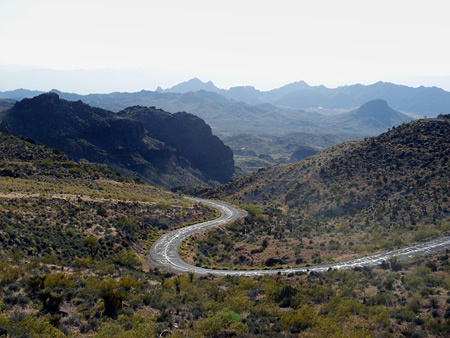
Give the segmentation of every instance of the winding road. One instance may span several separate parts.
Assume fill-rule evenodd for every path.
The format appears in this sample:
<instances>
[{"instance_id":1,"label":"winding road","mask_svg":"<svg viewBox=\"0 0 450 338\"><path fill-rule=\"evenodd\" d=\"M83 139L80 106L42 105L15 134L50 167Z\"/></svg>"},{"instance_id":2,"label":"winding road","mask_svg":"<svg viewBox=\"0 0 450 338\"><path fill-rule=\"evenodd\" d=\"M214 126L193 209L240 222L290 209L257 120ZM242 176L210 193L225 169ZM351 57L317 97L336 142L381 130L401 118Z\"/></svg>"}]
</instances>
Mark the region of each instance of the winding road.
<instances>
[{"instance_id":1,"label":"winding road","mask_svg":"<svg viewBox=\"0 0 450 338\"><path fill-rule=\"evenodd\" d=\"M179 248L184 239L198 232L230 222L247 215L245 211L240 210L226 203L217 201L195 198L188 198L192 201L205 204L220 210L221 216L214 220L200 223L175 230L165 234L158 239L151 247L148 257L149 261L159 267L168 269L173 271L187 273L192 272L198 275L206 275L211 274L217 276L224 276L228 275L241 276L254 276L266 274L286 274L298 272L309 272L314 271L321 272L331 269L349 269L354 267L373 266L380 264L394 256L401 260L434 253L438 252L450 247L450 236L441 237L412 246L341 262L305 267L300 267L264 270L265 269L251 270L228 270L208 269L199 267L189 264L182 259L179 254Z\"/></svg>"}]
</instances>

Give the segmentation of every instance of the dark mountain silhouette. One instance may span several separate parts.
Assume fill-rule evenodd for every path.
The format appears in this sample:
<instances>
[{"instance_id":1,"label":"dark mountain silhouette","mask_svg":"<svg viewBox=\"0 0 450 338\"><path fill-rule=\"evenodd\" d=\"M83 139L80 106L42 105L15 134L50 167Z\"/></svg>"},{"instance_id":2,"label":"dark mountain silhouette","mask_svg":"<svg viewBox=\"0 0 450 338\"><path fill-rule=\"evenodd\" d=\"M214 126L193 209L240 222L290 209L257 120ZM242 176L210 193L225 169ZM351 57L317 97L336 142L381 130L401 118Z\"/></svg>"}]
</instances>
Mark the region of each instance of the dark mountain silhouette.
<instances>
[{"instance_id":1,"label":"dark mountain silhouette","mask_svg":"<svg viewBox=\"0 0 450 338\"><path fill-rule=\"evenodd\" d=\"M63 151L71 158L77 160L83 158L93 162L106 163L116 170L129 174L138 175L150 183L168 187L179 185L191 185L218 182L227 182L234 173L234 164L231 150L216 137L211 134L211 129L199 118L187 113L172 114L153 108L132 107L122 112L116 113L87 105L81 101L72 102L61 99L53 92L17 102L14 107L4 113L2 118L8 123L12 134L28 137L40 143ZM159 132L155 132L153 126L158 126ZM193 146L187 151L188 144Z\"/></svg>"},{"instance_id":2,"label":"dark mountain silhouette","mask_svg":"<svg viewBox=\"0 0 450 338\"><path fill-rule=\"evenodd\" d=\"M194 168L197 168L208 177L210 177L220 182L226 182L230 180L234 171L233 153L229 147L225 146L221 140L216 136L212 135L210 127L204 121L193 115L183 112L172 114L163 111L145 107L135 106L126 109L118 114L122 117L141 122L148 135L163 142L167 145L176 149L178 153L189 161Z\"/></svg>"}]
</instances>

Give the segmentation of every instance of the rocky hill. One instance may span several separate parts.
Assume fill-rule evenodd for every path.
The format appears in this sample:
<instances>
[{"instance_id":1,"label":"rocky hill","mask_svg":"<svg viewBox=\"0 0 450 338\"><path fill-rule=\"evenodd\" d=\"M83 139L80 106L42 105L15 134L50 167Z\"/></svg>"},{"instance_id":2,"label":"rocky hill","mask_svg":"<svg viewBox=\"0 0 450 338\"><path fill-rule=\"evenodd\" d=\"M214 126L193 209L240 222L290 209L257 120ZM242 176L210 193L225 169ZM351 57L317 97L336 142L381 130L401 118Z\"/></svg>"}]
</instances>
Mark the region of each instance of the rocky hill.
<instances>
[{"instance_id":1,"label":"rocky hill","mask_svg":"<svg viewBox=\"0 0 450 338\"><path fill-rule=\"evenodd\" d=\"M212 135L211 130L201 119L189 114L178 114L173 116L166 112L152 108L143 109L135 107L116 114L110 111L90 106L80 101L73 102L60 99L57 94L49 93L16 103L12 108L3 113L2 117L8 124L12 134L28 137L44 145L61 150L74 160L85 159L95 162L108 164L110 167L127 175L137 176L147 182L166 187L214 183L219 182L224 183L230 179L234 171L234 164L231 151L216 137ZM159 125L164 132L156 135L151 125ZM211 163L211 159L220 160L221 168ZM189 152L184 148L191 143L195 145ZM189 129L196 130L195 140L193 134ZM198 158L203 158L203 162Z\"/></svg>"},{"instance_id":2,"label":"rocky hill","mask_svg":"<svg viewBox=\"0 0 450 338\"><path fill-rule=\"evenodd\" d=\"M234 172L234 167L233 154L230 148L224 145L222 141L216 136L212 135L210 127L204 121L193 115L183 112L172 114L163 111L150 108L135 106L126 109L119 113L121 117L141 122L148 135L153 138L161 141L173 148L184 158L188 160L193 167L198 169L206 176L214 179L222 183L230 181Z\"/></svg>"},{"instance_id":3,"label":"rocky hill","mask_svg":"<svg viewBox=\"0 0 450 338\"><path fill-rule=\"evenodd\" d=\"M332 127L339 126L340 128L350 130L354 132L358 130L360 134L371 135L381 133L394 126L397 126L405 122L409 122L413 119L407 115L392 109L385 100L377 99L365 103L357 109L353 111L329 117L326 122Z\"/></svg>"},{"instance_id":4,"label":"rocky hill","mask_svg":"<svg viewBox=\"0 0 450 338\"><path fill-rule=\"evenodd\" d=\"M230 268L238 264L253 267L287 266L337 261L410 245L434 237L450 234L450 181L448 177L450 170L450 115L442 115L437 118L419 120L404 124L378 136L361 141L350 141L326 149L297 163L264 168L253 174L207 192L201 192L203 196L229 200L239 204L250 212L251 219L240 224L229 225L219 232L215 231L193 237L187 244L191 254L188 258L194 263L206 266L222 266Z\"/></svg>"}]
</instances>

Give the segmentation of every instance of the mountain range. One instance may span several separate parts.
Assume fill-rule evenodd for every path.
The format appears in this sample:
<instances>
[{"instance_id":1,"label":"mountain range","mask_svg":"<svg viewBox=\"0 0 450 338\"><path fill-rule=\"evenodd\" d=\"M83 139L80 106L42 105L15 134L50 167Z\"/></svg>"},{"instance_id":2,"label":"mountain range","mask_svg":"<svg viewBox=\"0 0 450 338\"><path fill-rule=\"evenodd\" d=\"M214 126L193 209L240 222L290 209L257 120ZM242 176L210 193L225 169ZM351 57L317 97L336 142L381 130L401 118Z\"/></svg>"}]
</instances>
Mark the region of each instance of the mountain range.
<instances>
[{"instance_id":1,"label":"mountain range","mask_svg":"<svg viewBox=\"0 0 450 338\"><path fill-rule=\"evenodd\" d=\"M186 93L192 91L204 90L219 93L227 98L252 104L270 103L274 105L288 107L294 109L317 108L342 108L349 109L354 108L374 99L382 99L388 101L394 109L417 114L421 117L425 114L435 116L440 113L450 113L450 93L440 88L434 87L422 87L414 88L381 81L370 85L363 85L359 84L329 88L322 85L318 86L310 86L304 81L295 82L269 91L261 91L251 86L232 87L228 90L218 88L211 82L205 83L195 78L164 90L158 87L157 91L168 93Z\"/></svg>"},{"instance_id":2,"label":"mountain range","mask_svg":"<svg viewBox=\"0 0 450 338\"><path fill-rule=\"evenodd\" d=\"M291 132L296 132L320 134L329 134L350 133L359 134L358 138L376 135L401 122L406 122L412 120L408 115L390 110L389 113L395 115L390 118L386 117L387 112L376 110L381 109L387 110L386 105L373 106L371 112L372 118L379 121L367 124L367 115L358 121L358 115L348 116L347 112L331 116L326 116L317 112L311 111L307 112L302 110L276 106L269 103L264 103L255 105L243 102L239 102L215 92L202 90L182 93L142 91L133 93L118 93L81 95L51 90L63 99L75 101L80 100L94 106L117 112L134 105L157 107L170 112L184 111L198 116L211 126L214 134L223 136L241 134L281 135ZM289 88L302 88L307 84L297 83L297 84L279 88L279 94L287 92ZM1 93L3 97L15 98L19 95L25 95L25 91L18 91ZM183 91L188 89L180 85L177 90ZM36 92L29 92L29 96L34 96ZM383 119L379 119L379 114L384 115ZM211 87L210 83L207 88Z\"/></svg>"},{"instance_id":3,"label":"mountain range","mask_svg":"<svg viewBox=\"0 0 450 338\"><path fill-rule=\"evenodd\" d=\"M373 99L382 99L388 102L394 109L410 113L416 117L431 116L436 116L441 113L450 113L450 93L438 87L412 87L381 81L368 85L357 84L341 86L334 88L329 88L322 85L312 87L303 81L294 82L268 91L261 91L252 86L240 86L232 87L227 90L219 88L211 81L205 82L195 78L166 89L158 87L155 92L162 94L174 93L183 94L202 91L213 92L233 101L246 103L252 105L257 105L266 103L296 110L310 108L353 109ZM0 92L0 98L19 100L32 97L44 93L34 90L18 89L11 91ZM118 95L123 99L125 94L130 94L134 99L147 91L132 93L111 93L108 101L110 106L101 106L107 109L116 111L126 108L123 106L114 106L115 102L114 98ZM88 95L83 95L84 101L94 105L109 104L99 97L109 94L95 94L94 96ZM79 99L81 95L65 93L61 97L72 100ZM102 102L95 102L96 98Z\"/></svg>"},{"instance_id":4,"label":"mountain range","mask_svg":"<svg viewBox=\"0 0 450 338\"><path fill-rule=\"evenodd\" d=\"M92 162L108 164L112 168L129 176L139 177L146 182L167 188L180 185L190 185L222 183L229 181L235 171L232 151L216 136L212 135L210 127L201 119L188 113L171 114L159 109L136 106L130 107L117 113L91 106L80 101L70 101L64 100L54 93L48 93L18 102L10 109L3 112L1 117L7 123L12 134L30 138L41 144L61 150L74 160L86 159Z\"/></svg>"}]
</instances>

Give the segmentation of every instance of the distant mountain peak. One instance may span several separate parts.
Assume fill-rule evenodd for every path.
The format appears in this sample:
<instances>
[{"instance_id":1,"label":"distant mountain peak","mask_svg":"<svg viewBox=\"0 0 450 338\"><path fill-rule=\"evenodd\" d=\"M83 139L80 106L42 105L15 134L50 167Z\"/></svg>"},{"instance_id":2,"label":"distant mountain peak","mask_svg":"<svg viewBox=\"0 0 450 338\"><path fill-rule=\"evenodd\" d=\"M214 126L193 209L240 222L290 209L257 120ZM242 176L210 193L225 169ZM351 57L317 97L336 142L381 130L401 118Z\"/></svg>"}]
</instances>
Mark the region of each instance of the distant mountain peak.
<instances>
[{"instance_id":1,"label":"distant mountain peak","mask_svg":"<svg viewBox=\"0 0 450 338\"><path fill-rule=\"evenodd\" d=\"M408 122L412 120L410 117L390 107L386 101L382 99L374 99L365 103L355 110L350 112L333 116L333 117L329 119L340 125L357 131L372 130L376 130L379 132L383 132L392 127L392 126L396 126L404 122Z\"/></svg>"},{"instance_id":2,"label":"distant mountain peak","mask_svg":"<svg viewBox=\"0 0 450 338\"><path fill-rule=\"evenodd\" d=\"M203 85L211 83L212 85L212 82L211 81L205 82L201 81L199 78L195 77L191 79L189 79L189 80L179 84L183 84L198 85Z\"/></svg>"},{"instance_id":3,"label":"distant mountain peak","mask_svg":"<svg viewBox=\"0 0 450 338\"><path fill-rule=\"evenodd\" d=\"M395 110L388 105L387 101L380 99L376 99L368 101L355 110L349 113L350 116L364 118L375 118L380 119L387 123L394 117L403 115L403 114Z\"/></svg>"},{"instance_id":4,"label":"distant mountain peak","mask_svg":"<svg viewBox=\"0 0 450 338\"><path fill-rule=\"evenodd\" d=\"M299 80L301 81L297 81L290 84L295 85L298 87L309 87L309 85L303 80Z\"/></svg>"},{"instance_id":5,"label":"distant mountain peak","mask_svg":"<svg viewBox=\"0 0 450 338\"><path fill-rule=\"evenodd\" d=\"M216 87L212 81L204 82L197 78L193 78L185 82L180 83L170 88L163 90L159 87L156 91L164 92L179 93L196 92L202 90L215 92L217 93L221 91L218 87Z\"/></svg>"},{"instance_id":6,"label":"distant mountain peak","mask_svg":"<svg viewBox=\"0 0 450 338\"><path fill-rule=\"evenodd\" d=\"M210 81L204 82L199 79L200 78L195 77L191 79L186 82L186 83L197 84L210 84L214 85L212 81Z\"/></svg>"},{"instance_id":7,"label":"distant mountain peak","mask_svg":"<svg viewBox=\"0 0 450 338\"><path fill-rule=\"evenodd\" d=\"M305 81L301 80L301 81L292 82L292 83L285 85L277 89L271 90L273 91L287 92L286 93L310 88L310 87Z\"/></svg>"},{"instance_id":8,"label":"distant mountain peak","mask_svg":"<svg viewBox=\"0 0 450 338\"><path fill-rule=\"evenodd\" d=\"M367 102L362 105L361 106L358 110L370 110L372 111L382 109L388 109L390 108L388 105L387 101L382 99L375 99Z\"/></svg>"}]
</instances>

